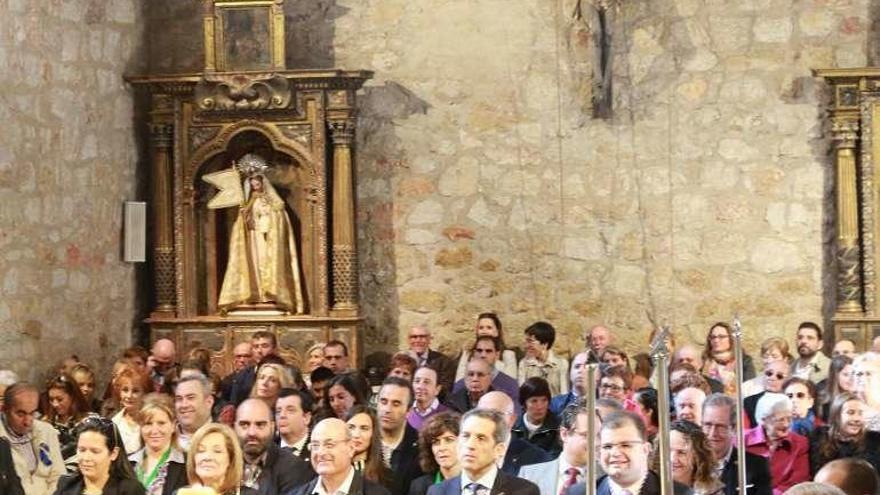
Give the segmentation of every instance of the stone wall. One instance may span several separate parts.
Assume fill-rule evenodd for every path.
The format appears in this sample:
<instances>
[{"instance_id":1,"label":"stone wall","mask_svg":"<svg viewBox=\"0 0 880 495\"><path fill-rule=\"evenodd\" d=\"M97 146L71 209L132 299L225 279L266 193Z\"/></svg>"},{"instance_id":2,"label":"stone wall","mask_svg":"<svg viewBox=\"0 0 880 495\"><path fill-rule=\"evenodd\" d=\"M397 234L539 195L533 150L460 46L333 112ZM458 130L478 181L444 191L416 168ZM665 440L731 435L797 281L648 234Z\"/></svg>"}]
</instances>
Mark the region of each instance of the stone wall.
<instances>
[{"instance_id":1,"label":"stone wall","mask_svg":"<svg viewBox=\"0 0 880 495\"><path fill-rule=\"evenodd\" d=\"M134 0L57 0L37 2L25 0L0 0L0 119L5 125L0 137L0 282L0 368L11 368L30 381L42 378L43 370L72 352L104 371L118 351L130 344L136 318L134 266L121 262L122 201L136 199L136 147L133 135L132 99L121 74L136 69L141 38L140 3Z\"/></svg>"},{"instance_id":2,"label":"stone wall","mask_svg":"<svg viewBox=\"0 0 880 495\"><path fill-rule=\"evenodd\" d=\"M628 1L612 16L614 111L609 119L592 119L589 82L596 56L587 25L573 17L576 0L474 0L468 1L338 0L334 49L336 66L376 70L376 77L364 93L359 133L359 192L362 293L367 315L367 349L403 344L408 326L424 322L441 334L435 339L446 349L460 348L479 311L495 310L502 316L511 342L520 345L523 327L540 318L553 322L561 333L560 349L576 347L585 327L602 321L612 326L631 351L646 340L650 317L674 325L680 340L702 341L710 322L742 316L750 353L766 335L790 336L799 320L827 318L831 271L827 247L832 234L828 142L822 127L824 87L811 77L810 68L864 66L867 58L868 0L676 0Z\"/></svg>"}]
</instances>

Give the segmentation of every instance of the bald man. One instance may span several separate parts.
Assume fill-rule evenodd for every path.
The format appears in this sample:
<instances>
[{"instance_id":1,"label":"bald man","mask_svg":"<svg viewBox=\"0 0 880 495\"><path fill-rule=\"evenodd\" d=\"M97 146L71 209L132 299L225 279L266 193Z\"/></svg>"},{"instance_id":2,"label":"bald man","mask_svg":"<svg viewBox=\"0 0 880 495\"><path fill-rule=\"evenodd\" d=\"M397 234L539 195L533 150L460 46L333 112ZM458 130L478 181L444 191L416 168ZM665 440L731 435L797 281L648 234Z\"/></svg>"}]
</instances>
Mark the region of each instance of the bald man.
<instances>
[{"instance_id":1,"label":"bald man","mask_svg":"<svg viewBox=\"0 0 880 495\"><path fill-rule=\"evenodd\" d=\"M150 371L150 376L154 386L154 391L158 392L161 391L166 381L166 376L178 367L176 360L176 348L174 342L169 339L163 338L156 341L153 345L147 361L147 366Z\"/></svg>"},{"instance_id":2,"label":"bald man","mask_svg":"<svg viewBox=\"0 0 880 495\"><path fill-rule=\"evenodd\" d=\"M228 402L231 398L232 390L237 378L240 377L238 373L254 364L251 342L242 342L233 347L233 368L230 374L224 377L221 382L221 395L224 400Z\"/></svg>"},{"instance_id":3,"label":"bald man","mask_svg":"<svg viewBox=\"0 0 880 495\"><path fill-rule=\"evenodd\" d=\"M321 421L313 429L309 446L311 453L311 461L318 476L308 483L286 492L280 492L284 495L312 495L316 493L329 494L345 493L350 494L375 495L391 495L388 491L380 485L365 479L352 465L354 451L348 426L345 422L336 418L329 418Z\"/></svg>"},{"instance_id":4,"label":"bald man","mask_svg":"<svg viewBox=\"0 0 880 495\"><path fill-rule=\"evenodd\" d=\"M849 457L851 458L836 459L826 464L816 473L814 481L838 487L848 495L875 495L880 487L880 481L872 465L865 460Z\"/></svg>"},{"instance_id":5,"label":"bald man","mask_svg":"<svg viewBox=\"0 0 880 495\"><path fill-rule=\"evenodd\" d=\"M586 345L589 352L589 363L599 363L606 348L612 343L613 337L609 329L603 325L599 324L592 327L585 337Z\"/></svg>"},{"instance_id":6,"label":"bald man","mask_svg":"<svg viewBox=\"0 0 880 495\"><path fill-rule=\"evenodd\" d=\"M533 464L550 461L551 457L548 453L525 440L511 437L506 452L501 470L507 474L516 475L523 465ZM517 414L512 399L505 393L498 391L490 391L481 397L478 403L477 408L494 410L502 414L509 430L513 427L517 419Z\"/></svg>"}]
</instances>

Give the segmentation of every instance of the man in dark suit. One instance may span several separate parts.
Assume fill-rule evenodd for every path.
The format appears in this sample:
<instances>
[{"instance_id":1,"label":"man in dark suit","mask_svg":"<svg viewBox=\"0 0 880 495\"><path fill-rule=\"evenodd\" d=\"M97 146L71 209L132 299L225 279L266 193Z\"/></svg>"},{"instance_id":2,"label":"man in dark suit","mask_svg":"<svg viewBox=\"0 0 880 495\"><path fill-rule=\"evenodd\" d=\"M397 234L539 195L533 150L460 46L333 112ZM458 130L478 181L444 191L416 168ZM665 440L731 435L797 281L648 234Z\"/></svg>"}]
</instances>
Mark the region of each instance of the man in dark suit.
<instances>
[{"instance_id":1,"label":"man in dark suit","mask_svg":"<svg viewBox=\"0 0 880 495\"><path fill-rule=\"evenodd\" d=\"M413 480L423 475L418 460L419 455L418 438L418 432L407 423L406 416L413 402L413 392L410 383L400 377L388 377L383 382L378 395L377 414L379 421L382 447L383 451L391 450L390 463L385 463L394 475L393 480L389 488L393 495L407 495L409 487Z\"/></svg>"},{"instance_id":2,"label":"man in dark suit","mask_svg":"<svg viewBox=\"0 0 880 495\"><path fill-rule=\"evenodd\" d=\"M465 388L457 391L447 397L446 403L449 407L462 414L475 407L482 396L493 390L491 387L491 367L486 361L478 357L471 357L466 366L465 384Z\"/></svg>"},{"instance_id":3,"label":"man in dark suit","mask_svg":"<svg viewBox=\"0 0 880 495\"><path fill-rule=\"evenodd\" d=\"M409 347L408 353L416 360L417 367L429 366L436 370L438 374L438 383L442 386L444 391L451 391L453 386L457 363L445 355L430 348L432 337L430 330L424 326L415 326L410 329L408 337Z\"/></svg>"},{"instance_id":4,"label":"man in dark suit","mask_svg":"<svg viewBox=\"0 0 880 495\"><path fill-rule=\"evenodd\" d=\"M516 475L522 466L532 464L546 462L551 459L549 454L528 441L521 438L511 438L505 454L501 470L506 474ZM484 409L489 409L498 412L503 416L509 433L516 421L516 411L510 397L499 391L493 391L484 395L480 400L477 407Z\"/></svg>"},{"instance_id":5,"label":"man in dark suit","mask_svg":"<svg viewBox=\"0 0 880 495\"><path fill-rule=\"evenodd\" d=\"M466 412L462 418L458 444L458 454L461 466L461 474L438 485L432 485L428 491L428 495L540 495L539 488L534 484L498 470L495 460L504 454L505 444L510 435L509 427L502 414L493 410L477 408Z\"/></svg>"},{"instance_id":6,"label":"man in dark suit","mask_svg":"<svg viewBox=\"0 0 880 495\"><path fill-rule=\"evenodd\" d=\"M637 414L626 411L618 411L603 419L599 437L600 449L599 461L603 469L607 474L597 481L597 495L608 495L628 492L634 495L661 495L661 485L659 476L649 471L649 458L651 450L651 444L648 440L643 420ZM575 485L565 492L568 495L580 495L586 493L584 482ZM688 487L675 483L673 493L677 495L686 495L692 493Z\"/></svg>"},{"instance_id":7,"label":"man in dark suit","mask_svg":"<svg viewBox=\"0 0 880 495\"><path fill-rule=\"evenodd\" d=\"M716 393L709 396L703 404L702 421L702 428L707 437L708 442L720 472L720 479L725 485L725 495L737 495L738 491L737 473L738 457L737 448L733 445L733 441L736 424L736 405L733 399L725 395ZM747 495L772 495L772 483L768 463L765 458L746 453Z\"/></svg>"},{"instance_id":8,"label":"man in dark suit","mask_svg":"<svg viewBox=\"0 0 880 495\"><path fill-rule=\"evenodd\" d=\"M310 447L313 465L318 476L309 482L290 490L277 492L286 495L312 495L320 489L322 493L335 494L341 492L351 495L389 495L388 491L382 486L369 480L365 480L361 474L352 467L352 459L355 452L350 440L350 434L346 423L336 418L330 418L320 421L314 428L311 436Z\"/></svg>"},{"instance_id":9,"label":"man in dark suit","mask_svg":"<svg viewBox=\"0 0 880 495\"><path fill-rule=\"evenodd\" d=\"M309 464L276 446L273 441L275 426L270 408L262 399L246 399L237 409L234 427L243 451L244 463L244 473L242 485L255 489L261 495L272 495L285 492L306 483L315 476Z\"/></svg>"},{"instance_id":10,"label":"man in dark suit","mask_svg":"<svg viewBox=\"0 0 880 495\"><path fill-rule=\"evenodd\" d=\"M550 412L558 416L569 405L577 402L586 392L586 368L589 358L588 352L584 351L575 355L570 366L570 383L569 392L564 394L559 394L551 399L549 407Z\"/></svg>"},{"instance_id":11,"label":"man in dark suit","mask_svg":"<svg viewBox=\"0 0 880 495\"><path fill-rule=\"evenodd\" d=\"M311 393L291 388L282 388L276 403L275 418L279 435L279 448L288 451L305 462L310 462L310 453L308 448L309 436L309 427L314 409L314 403Z\"/></svg>"},{"instance_id":12,"label":"man in dark suit","mask_svg":"<svg viewBox=\"0 0 880 495\"><path fill-rule=\"evenodd\" d=\"M234 346L233 351L233 370L221 380L220 388L221 390L221 396L227 403L231 397L233 385L238 372L254 365L250 342L242 342Z\"/></svg>"},{"instance_id":13,"label":"man in dark suit","mask_svg":"<svg viewBox=\"0 0 880 495\"><path fill-rule=\"evenodd\" d=\"M230 388L230 397L225 399L236 406L249 397L254 384L256 380L256 372L259 366L268 355L277 355L277 340L274 333L266 331L259 331L254 333L251 339L252 359L255 365L244 368L235 374L232 379L232 384Z\"/></svg>"}]
</instances>

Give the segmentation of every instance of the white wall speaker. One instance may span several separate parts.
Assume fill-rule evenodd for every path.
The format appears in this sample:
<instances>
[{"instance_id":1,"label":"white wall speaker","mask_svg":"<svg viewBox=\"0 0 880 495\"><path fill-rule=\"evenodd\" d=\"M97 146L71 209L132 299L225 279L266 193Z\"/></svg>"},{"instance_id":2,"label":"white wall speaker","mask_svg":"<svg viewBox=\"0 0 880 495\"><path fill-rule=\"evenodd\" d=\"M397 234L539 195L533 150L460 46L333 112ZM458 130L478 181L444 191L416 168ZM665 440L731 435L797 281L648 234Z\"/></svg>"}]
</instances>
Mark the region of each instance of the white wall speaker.
<instances>
[{"instance_id":1,"label":"white wall speaker","mask_svg":"<svg viewBox=\"0 0 880 495\"><path fill-rule=\"evenodd\" d=\"M146 261L146 218L147 202L142 202L128 201L124 203L124 232L123 261L133 263Z\"/></svg>"}]
</instances>

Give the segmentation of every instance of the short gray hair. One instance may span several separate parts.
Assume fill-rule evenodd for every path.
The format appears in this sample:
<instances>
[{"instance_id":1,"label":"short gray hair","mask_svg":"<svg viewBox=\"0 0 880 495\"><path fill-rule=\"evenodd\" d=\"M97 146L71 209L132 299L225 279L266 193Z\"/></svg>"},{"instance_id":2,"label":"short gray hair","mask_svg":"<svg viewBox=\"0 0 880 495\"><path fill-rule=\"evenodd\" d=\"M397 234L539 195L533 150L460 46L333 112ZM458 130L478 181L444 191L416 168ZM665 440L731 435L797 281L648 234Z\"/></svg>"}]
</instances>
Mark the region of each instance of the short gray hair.
<instances>
[{"instance_id":1,"label":"short gray hair","mask_svg":"<svg viewBox=\"0 0 880 495\"><path fill-rule=\"evenodd\" d=\"M755 417L758 421L762 421L767 417L782 411L792 411L792 404L790 400L785 394L779 393L773 393L767 392L761 396L757 402L755 413Z\"/></svg>"},{"instance_id":2,"label":"short gray hair","mask_svg":"<svg viewBox=\"0 0 880 495\"><path fill-rule=\"evenodd\" d=\"M702 412L704 416L708 407L724 407L728 408L729 414L729 421L728 425L732 425L736 423L737 419L736 417L737 411L736 404L733 398L730 397L721 393L711 393L706 399L703 404Z\"/></svg>"},{"instance_id":3,"label":"short gray hair","mask_svg":"<svg viewBox=\"0 0 880 495\"><path fill-rule=\"evenodd\" d=\"M180 385L184 383L191 382L197 382L200 386L203 392L206 397L212 395L212 385L210 381L203 374L199 372L199 373L188 374L180 378L175 385L175 393Z\"/></svg>"},{"instance_id":4,"label":"short gray hair","mask_svg":"<svg viewBox=\"0 0 880 495\"><path fill-rule=\"evenodd\" d=\"M823 483L809 481L798 484L788 489L785 493L785 495L846 495L846 492L835 486Z\"/></svg>"},{"instance_id":5,"label":"short gray hair","mask_svg":"<svg viewBox=\"0 0 880 495\"><path fill-rule=\"evenodd\" d=\"M510 431L504 415L500 412L495 410L484 408L476 408L468 411L463 415L461 420L462 430L465 422L471 417L475 417L492 421L495 425L495 429L493 436L496 444L503 443L507 443L510 437Z\"/></svg>"}]
</instances>

